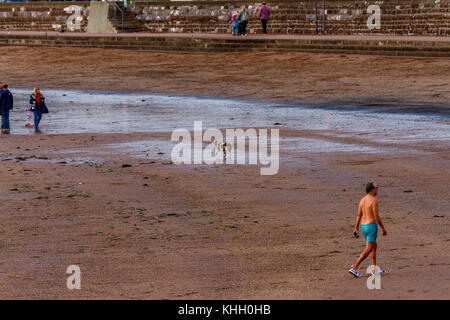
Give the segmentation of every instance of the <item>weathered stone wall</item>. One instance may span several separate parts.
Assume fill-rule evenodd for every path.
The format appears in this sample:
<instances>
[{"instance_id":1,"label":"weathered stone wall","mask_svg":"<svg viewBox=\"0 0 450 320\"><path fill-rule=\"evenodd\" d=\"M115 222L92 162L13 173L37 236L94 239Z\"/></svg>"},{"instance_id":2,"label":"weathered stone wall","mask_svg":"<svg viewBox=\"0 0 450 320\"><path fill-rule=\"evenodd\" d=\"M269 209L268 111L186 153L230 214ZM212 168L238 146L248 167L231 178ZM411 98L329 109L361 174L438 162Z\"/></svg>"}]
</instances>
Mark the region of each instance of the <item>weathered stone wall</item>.
<instances>
[{"instance_id":1,"label":"weathered stone wall","mask_svg":"<svg viewBox=\"0 0 450 320\"><path fill-rule=\"evenodd\" d=\"M69 32L86 32L89 13L89 2L40 2L18 3L10 2L8 3L0 3L0 31L53 31L62 29Z\"/></svg>"},{"instance_id":2,"label":"weathered stone wall","mask_svg":"<svg viewBox=\"0 0 450 320\"><path fill-rule=\"evenodd\" d=\"M326 0L325 17L326 34L343 35L372 34L407 35L429 35L450 36L450 0L400 0L370 1L348 0ZM229 21L233 12L239 12L242 5L248 5L251 16L247 30L251 33L262 33L261 26L257 13L262 2L229 0L230 1L140 2L132 2L130 7L140 21L146 24L148 32L191 33L230 33ZM29 2L27 3L0 3L0 31L27 31L60 30L79 32L86 32L90 2ZM267 2L273 11L268 24L268 31L272 34L314 34L316 30L314 0L295 1L289 0ZM375 4L380 10L380 21L379 28L372 23L376 20L369 18L375 13L366 11ZM323 25L323 16L322 1L318 0L318 29L321 34Z\"/></svg>"},{"instance_id":3,"label":"weathered stone wall","mask_svg":"<svg viewBox=\"0 0 450 320\"><path fill-rule=\"evenodd\" d=\"M327 0L325 10L325 25L327 34L379 34L402 35L438 35L443 36L450 35L450 15L449 0L389 0L385 1ZM262 2L248 1L233 1L203 1L169 2L133 2L131 6L139 20L144 22L150 32L226 33L230 31L229 21L233 12L238 12L242 5L247 5L250 12L251 18L247 29L249 33L261 33L262 29L257 13ZM272 11L271 17L268 24L268 31L273 34L314 34L316 30L314 0L301 1L282 0L267 2ZM380 8L380 21L379 28L373 24L377 21L370 18L376 11L366 12L372 4ZM323 2L318 0L318 29L321 34L323 26Z\"/></svg>"},{"instance_id":4,"label":"weathered stone wall","mask_svg":"<svg viewBox=\"0 0 450 320\"><path fill-rule=\"evenodd\" d=\"M165 52L284 52L305 52L351 54L389 55L398 56L442 57L450 58L450 41L443 41L441 36L434 41L424 41L415 37L411 37L406 40L386 39L382 36L369 37L369 39L357 40L351 38L331 39L327 37L314 37L273 39L269 37L213 37L203 34L194 34L189 37L173 35L174 36L161 36L157 34L134 36L125 36L118 34L110 36L68 33L64 36L36 34L31 35L16 33L11 34L0 34L0 46L28 46L96 48L158 51Z\"/></svg>"}]
</instances>

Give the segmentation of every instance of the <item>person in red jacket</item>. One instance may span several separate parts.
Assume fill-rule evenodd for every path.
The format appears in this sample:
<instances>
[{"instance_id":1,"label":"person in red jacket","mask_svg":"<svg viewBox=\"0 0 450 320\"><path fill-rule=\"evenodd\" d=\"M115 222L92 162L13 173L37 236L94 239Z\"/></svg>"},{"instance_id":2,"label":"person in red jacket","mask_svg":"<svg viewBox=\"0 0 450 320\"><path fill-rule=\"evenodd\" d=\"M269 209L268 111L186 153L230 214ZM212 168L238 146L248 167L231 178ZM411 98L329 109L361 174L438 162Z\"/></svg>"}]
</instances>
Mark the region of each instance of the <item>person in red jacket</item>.
<instances>
[{"instance_id":1,"label":"person in red jacket","mask_svg":"<svg viewBox=\"0 0 450 320\"><path fill-rule=\"evenodd\" d=\"M34 113L34 119L35 131L39 131L39 124L42 117L42 114L47 112L46 110L47 108L45 104L45 99L43 95L41 94L40 90L37 86L33 91L32 95L30 97L30 104L31 106L30 110Z\"/></svg>"}]
</instances>

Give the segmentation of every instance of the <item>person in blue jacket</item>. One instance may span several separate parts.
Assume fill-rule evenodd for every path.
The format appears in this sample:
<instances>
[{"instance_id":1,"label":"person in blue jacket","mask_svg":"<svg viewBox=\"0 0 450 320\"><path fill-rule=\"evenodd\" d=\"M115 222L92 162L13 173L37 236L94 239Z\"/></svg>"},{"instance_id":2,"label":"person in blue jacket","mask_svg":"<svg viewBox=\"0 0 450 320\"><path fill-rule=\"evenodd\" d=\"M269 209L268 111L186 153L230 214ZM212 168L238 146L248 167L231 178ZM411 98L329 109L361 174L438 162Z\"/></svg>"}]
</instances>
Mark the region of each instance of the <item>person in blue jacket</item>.
<instances>
[{"instance_id":1,"label":"person in blue jacket","mask_svg":"<svg viewBox=\"0 0 450 320\"><path fill-rule=\"evenodd\" d=\"M4 83L0 82L0 95L1 97L1 93L3 92L3 84ZM0 116L0 120L1 124L0 122L1 128L3 128L3 121L2 121ZM1 112L0 114L1 116Z\"/></svg>"},{"instance_id":2,"label":"person in blue jacket","mask_svg":"<svg viewBox=\"0 0 450 320\"><path fill-rule=\"evenodd\" d=\"M35 131L39 131L39 124L41 120L42 116L42 114L47 112L47 108L45 104L45 99L43 95L41 94L40 89L37 87L34 89L29 102L31 106L30 111L34 112L34 121Z\"/></svg>"},{"instance_id":3,"label":"person in blue jacket","mask_svg":"<svg viewBox=\"0 0 450 320\"><path fill-rule=\"evenodd\" d=\"M10 110L14 109L13 108L13 97L12 93L8 90L8 85L6 84L4 85L3 86L3 90L0 95L0 105L2 121L2 133L9 134L10 130L10 125L9 116Z\"/></svg>"}]
</instances>

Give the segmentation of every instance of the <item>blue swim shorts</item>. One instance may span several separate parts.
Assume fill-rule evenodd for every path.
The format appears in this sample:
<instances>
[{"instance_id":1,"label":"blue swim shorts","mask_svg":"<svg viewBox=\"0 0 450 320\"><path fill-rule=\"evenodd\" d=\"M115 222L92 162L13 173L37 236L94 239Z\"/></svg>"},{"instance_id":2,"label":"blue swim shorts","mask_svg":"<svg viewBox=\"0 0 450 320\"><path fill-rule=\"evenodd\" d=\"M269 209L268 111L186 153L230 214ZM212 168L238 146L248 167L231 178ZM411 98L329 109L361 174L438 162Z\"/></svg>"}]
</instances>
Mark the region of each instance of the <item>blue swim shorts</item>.
<instances>
[{"instance_id":1,"label":"blue swim shorts","mask_svg":"<svg viewBox=\"0 0 450 320\"><path fill-rule=\"evenodd\" d=\"M378 227L376 223L372 223L370 224L361 224L361 227L363 235L366 240L366 242L370 242L372 243L376 242L376 240L378 232Z\"/></svg>"}]
</instances>

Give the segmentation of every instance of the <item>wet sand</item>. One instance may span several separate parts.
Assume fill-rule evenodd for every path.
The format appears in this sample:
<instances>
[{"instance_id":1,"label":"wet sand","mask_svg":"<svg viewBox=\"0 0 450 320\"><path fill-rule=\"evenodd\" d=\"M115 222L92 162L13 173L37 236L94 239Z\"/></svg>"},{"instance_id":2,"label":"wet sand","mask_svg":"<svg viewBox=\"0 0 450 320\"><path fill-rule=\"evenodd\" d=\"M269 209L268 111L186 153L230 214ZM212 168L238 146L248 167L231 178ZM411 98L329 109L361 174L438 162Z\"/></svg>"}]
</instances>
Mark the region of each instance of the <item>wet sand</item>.
<instances>
[{"instance_id":1,"label":"wet sand","mask_svg":"<svg viewBox=\"0 0 450 320\"><path fill-rule=\"evenodd\" d=\"M14 135L2 137L1 248L2 252L0 297L5 298L100 298L191 299L229 298L290 299L394 298L411 299L448 299L448 215L450 208L448 201L449 149L431 150L418 156L408 154L320 153L280 154L281 158L292 157L294 161L282 164L276 176L261 176L257 166L220 165L178 166L154 156L139 158L106 146L113 144L164 138L162 132L132 134ZM389 235L379 239L379 266L390 268L390 274L382 278L382 291L371 291L366 288L365 279L354 279L345 271L364 247L362 239L352 239L351 232L359 199L363 196L364 182L375 179L381 186L379 198L381 214ZM82 291L68 291L65 286L65 269L72 264L80 265L82 272ZM307 134L281 131L282 136Z\"/></svg>"},{"instance_id":2,"label":"wet sand","mask_svg":"<svg viewBox=\"0 0 450 320\"><path fill-rule=\"evenodd\" d=\"M381 123L367 134L347 126L331 126L327 128L296 128L280 125L280 137L287 140L280 151L281 165L277 176L260 176L259 166L227 165L174 165L159 146L170 139L170 131L46 134L46 121L44 117L41 134L13 134L1 137L0 152L1 173L0 194L0 298L39 299L121 298L146 299L448 299L449 233L450 192L447 187L450 176L448 135L421 136L425 131L412 128L404 138L396 139L397 131L390 132L396 121L385 126ZM243 97L244 89L234 84L231 91L212 80L222 77L208 67L220 60L215 54L206 60L199 55L172 55L108 51L110 63L121 61L117 77L111 77L111 68L96 58L97 50L78 52L98 63L97 71L78 64L83 57L57 58L63 49L40 49L15 52L23 57L16 67L6 63L13 53L0 47L0 58L6 70L2 75L12 86L26 88L34 86L24 65L33 70L36 60L31 55L41 51L44 73L40 87L108 91L112 89L134 92ZM420 59L428 68L410 69L413 59L404 59L399 81L386 81L396 73L385 65L385 76L374 75L376 85L364 80L366 91L353 84L355 78L319 82L313 69L327 66L305 63L302 68L311 72L299 79L283 68L267 82L273 84L273 95L255 86L245 98L279 102L311 101L317 103L349 98L355 94L366 100L371 96L432 102L443 107L448 94L444 59ZM389 236L379 238L378 265L390 268L390 273L382 278L382 290L367 290L366 278L354 279L346 272L364 247L363 240L351 237L358 202L366 182L373 180L380 184L380 212ZM71 291L66 288L66 267L73 264L79 265L82 273L82 289ZM300 139L312 139L313 143L347 144L354 148L332 151L303 148ZM380 57L353 56L357 61L351 73L355 76ZM150 66L161 74L135 75L138 64ZM309 95L304 86L293 94L290 85L310 82ZM261 69L244 54L245 68ZM311 55L307 59L331 60L339 56ZM432 120L439 124L448 129L448 118ZM294 56L277 54L266 57L284 60ZM150 146L149 157L145 152L130 146ZM384 152L360 152L368 146ZM134 60L119 59L122 54L134 55ZM51 59L61 68L51 68L48 63ZM179 65L165 61L169 57L178 60ZM231 57L225 54L222 59L225 66ZM341 77L345 74L345 66L339 66ZM326 93L319 93L318 88L327 88ZM332 96L340 89L343 95ZM169 72L176 75L169 81ZM369 265L367 260L360 270Z\"/></svg>"},{"instance_id":3,"label":"wet sand","mask_svg":"<svg viewBox=\"0 0 450 320\"><path fill-rule=\"evenodd\" d=\"M2 66L1 81L8 82L12 87L32 90L33 85L48 89L60 89L114 92L128 92L243 99L253 101L317 106L379 109L402 112L406 110L427 111L446 110L448 115L450 96L449 76L450 72L449 58L435 58L386 57L378 56L324 54L316 53L238 53L208 54L187 54L140 52L136 51L70 48L0 47L0 62Z\"/></svg>"}]
</instances>

